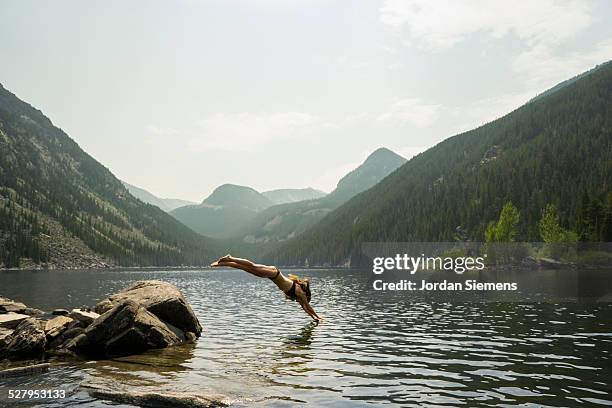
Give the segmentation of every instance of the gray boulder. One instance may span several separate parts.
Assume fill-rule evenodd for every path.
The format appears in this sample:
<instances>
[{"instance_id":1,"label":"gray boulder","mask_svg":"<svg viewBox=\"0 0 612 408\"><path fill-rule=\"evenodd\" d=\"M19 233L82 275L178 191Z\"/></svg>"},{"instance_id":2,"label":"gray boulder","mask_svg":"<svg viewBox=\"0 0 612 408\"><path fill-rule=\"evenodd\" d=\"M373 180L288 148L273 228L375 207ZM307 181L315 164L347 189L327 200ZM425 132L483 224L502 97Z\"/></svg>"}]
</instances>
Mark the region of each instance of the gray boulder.
<instances>
[{"instance_id":1,"label":"gray boulder","mask_svg":"<svg viewBox=\"0 0 612 408\"><path fill-rule=\"evenodd\" d=\"M66 350L66 345L73 339L85 331L83 324L79 321L73 320L63 332L55 338L51 339L48 338L48 350L54 351L65 352Z\"/></svg>"},{"instance_id":2,"label":"gray boulder","mask_svg":"<svg viewBox=\"0 0 612 408\"><path fill-rule=\"evenodd\" d=\"M22 313L28 308L25 304L11 300L6 298L0 297L0 313Z\"/></svg>"},{"instance_id":3,"label":"gray boulder","mask_svg":"<svg viewBox=\"0 0 612 408\"><path fill-rule=\"evenodd\" d=\"M0 328L9 329L13 329L19 325L23 321L29 318L30 316L24 314L14 313L8 313L6 314L0 314Z\"/></svg>"},{"instance_id":4,"label":"gray boulder","mask_svg":"<svg viewBox=\"0 0 612 408\"><path fill-rule=\"evenodd\" d=\"M126 300L132 300L146 308L151 313L160 319L180 329L185 332L194 332L198 338L201 334L202 328L192 309L178 288L171 284L161 281L151 280L137 282L133 285L113 295L97 304L94 310L101 314L106 312L118 304Z\"/></svg>"},{"instance_id":5,"label":"gray boulder","mask_svg":"<svg viewBox=\"0 0 612 408\"><path fill-rule=\"evenodd\" d=\"M34 318L28 318L19 323L12 333L4 338L0 347L0 356L5 357L26 357L39 355L44 352L46 344L46 338L44 330L41 328L41 324Z\"/></svg>"},{"instance_id":6,"label":"gray boulder","mask_svg":"<svg viewBox=\"0 0 612 408\"><path fill-rule=\"evenodd\" d=\"M33 316L37 316L43 314L41 310L33 308L28 307L24 304L7 298L0 297L0 314L15 313L19 314L23 314Z\"/></svg>"},{"instance_id":7,"label":"gray boulder","mask_svg":"<svg viewBox=\"0 0 612 408\"><path fill-rule=\"evenodd\" d=\"M118 355L130 354L152 348L161 348L179 344L185 341L185 337L182 331L170 324L162 321L144 307L132 299L125 299L99 317L79 335L68 342L64 348L72 351L89 354Z\"/></svg>"},{"instance_id":8,"label":"gray boulder","mask_svg":"<svg viewBox=\"0 0 612 408\"><path fill-rule=\"evenodd\" d=\"M68 316L73 319L79 321L85 325L89 325L96 319L100 316L100 314L82 309L73 309Z\"/></svg>"},{"instance_id":9,"label":"gray boulder","mask_svg":"<svg viewBox=\"0 0 612 408\"><path fill-rule=\"evenodd\" d=\"M45 323L45 328L44 330L48 340L50 341L59 336L62 332L66 330L71 323L74 322L74 319L64 316L58 316L50 320Z\"/></svg>"}]
</instances>

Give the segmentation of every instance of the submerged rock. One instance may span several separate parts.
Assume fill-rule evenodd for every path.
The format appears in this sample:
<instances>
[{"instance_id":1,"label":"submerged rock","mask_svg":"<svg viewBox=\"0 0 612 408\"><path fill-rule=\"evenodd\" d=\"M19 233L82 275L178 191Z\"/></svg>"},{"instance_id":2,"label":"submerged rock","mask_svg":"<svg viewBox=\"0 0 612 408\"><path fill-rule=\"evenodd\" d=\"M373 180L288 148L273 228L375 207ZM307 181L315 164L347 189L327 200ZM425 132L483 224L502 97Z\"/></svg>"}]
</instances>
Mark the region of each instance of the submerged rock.
<instances>
[{"instance_id":1,"label":"submerged rock","mask_svg":"<svg viewBox=\"0 0 612 408\"><path fill-rule=\"evenodd\" d=\"M44 330L41 328L41 324L35 318L28 318L20 323L11 334L5 337L0 348L0 356L5 357L25 357L39 355L44 352L46 344L46 338Z\"/></svg>"},{"instance_id":2,"label":"submerged rock","mask_svg":"<svg viewBox=\"0 0 612 408\"><path fill-rule=\"evenodd\" d=\"M83 387L92 397L119 403L137 405L135 406L150 408L164 408L168 407L181 408L206 408L229 407L225 397L221 395L190 393L167 392L137 391L105 388L94 385L84 385Z\"/></svg>"},{"instance_id":3,"label":"submerged rock","mask_svg":"<svg viewBox=\"0 0 612 408\"><path fill-rule=\"evenodd\" d=\"M66 316L70 313L69 312L67 309L61 309L61 308L59 309L55 309L52 311L52 315Z\"/></svg>"},{"instance_id":4,"label":"submerged rock","mask_svg":"<svg viewBox=\"0 0 612 408\"><path fill-rule=\"evenodd\" d=\"M150 312L162 320L180 329L185 332L194 332L198 338L201 333L202 329L196 316L178 288L171 284L161 281L151 280L149 281L141 281L117 293L112 295L107 299L97 304L94 310L98 313L102 314L123 301L128 299L136 302L144 307Z\"/></svg>"},{"instance_id":5,"label":"submerged rock","mask_svg":"<svg viewBox=\"0 0 612 408\"><path fill-rule=\"evenodd\" d=\"M39 364L35 364L22 367L18 367L2 370L0 372L0 379L17 377L27 375L31 375L43 373L49 370L50 366L50 363L43 363Z\"/></svg>"},{"instance_id":6,"label":"submerged rock","mask_svg":"<svg viewBox=\"0 0 612 408\"><path fill-rule=\"evenodd\" d=\"M185 341L185 335L181 330L168 323L162 321L135 301L128 299L123 301L99 317L79 335L73 339L66 345L67 349L79 352L98 354L128 354L152 348L161 348L179 344Z\"/></svg>"}]
</instances>

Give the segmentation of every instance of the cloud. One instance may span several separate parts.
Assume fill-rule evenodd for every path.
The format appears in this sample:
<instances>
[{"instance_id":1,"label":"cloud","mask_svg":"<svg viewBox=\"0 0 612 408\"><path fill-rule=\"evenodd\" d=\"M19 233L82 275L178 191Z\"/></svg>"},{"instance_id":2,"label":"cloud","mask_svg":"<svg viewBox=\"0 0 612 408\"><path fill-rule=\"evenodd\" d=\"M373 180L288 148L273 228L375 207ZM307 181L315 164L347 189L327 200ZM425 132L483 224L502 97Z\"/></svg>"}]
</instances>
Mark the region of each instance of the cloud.
<instances>
[{"instance_id":1,"label":"cloud","mask_svg":"<svg viewBox=\"0 0 612 408\"><path fill-rule=\"evenodd\" d=\"M598 43L591 49L562 55L555 55L550 48L542 46L535 47L518 55L514 60L512 64L513 70L522 75L530 82L529 85L541 91L556 84L557 83L574 76L610 59L612 55L612 38Z\"/></svg>"},{"instance_id":2,"label":"cloud","mask_svg":"<svg viewBox=\"0 0 612 408\"><path fill-rule=\"evenodd\" d=\"M437 104L427 104L422 102L416 98L406 98L398 101L392 104L389 110L381 114L377 118L378 122L386 124L401 125L410 124L418 128L425 128L433 124L438 119L442 106Z\"/></svg>"},{"instance_id":3,"label":"cloud","mask_svg":"<svg viewBox=\"0 0 612 408\"><path fill-rule=\"evenodd\" d=\"M148 132L149 132L159 136L173 136L177 134L179 130L169 127L161 127L154 125L149 125L145 127Z\"/></svg>"},{"instance_id":4,"label":"cloud","mask_svg":"<svg viewBox=\"0 0 612 408\"><path fill-rule=\"evenodd\" d=\"M348 173L358 167L362 162L351 162L340 165L334 167L327 170L313 181L311 184L312 187L326 192L330 192L334 190L339 180Z\"/></svg>"},{"instance_id":5,"label":"cloud","mask_svg":"<svg viewBox=\"0 0 612 408\"><path fill-rule=\"evenodd\" d=\"M451 47L475 33L484 32L498 38L511 34L524 41L529 47L556 45L572 37L577 33L592 24L592 2L572 0L565 1L545 0L534 1L496 2L485 0L469 0L465 1L447 0L386 0L380 10L380 20L386 25L394 28L402 35L405 42L426 49L441 49Z\"/></svg>"},{"instance_id":6,"label":"cloud","mask_svg":"<svg viewBox=\"0 0 612 408\"><path fill-rule=\"evenodd\" d=\"M499 39L510 36L522 42L523 50L512 55L511 68L525 84L527 89L539 92L563 80L573 76L609 59L612 54L612 40L602 41L594 47L570 53L564 52L564 45L595 22L593 1L587 0L551 0L503 2L484 0L385 0L380 10L379 18L381 22L395 31L405 45L431 51L449 48L477 34Z\"/></svg>"},{"instance_id":7,"label":"cloud","mask_svg":"<svg viewBox=\"0 0 612 408\"><path fill-rule=\"evenodd\" d=\"M413 157L420 153L421 153L428 149L431 146L405 146L395 149L391 149L393 150L398 154L409 160Z\"/></svg>"},{"instance_id":8,"label":"cloud","mask_svg":"<svg viewBox=\"0 0 612 408\"><path fill-rule=\"evenodd\" d=\"M455 135L456 134L471 130L501 117L509 113L523 105L536 96L537 92L521 92L480 99L464 105L448 108L445 113L454 120Z\"/></svg>"},{"instance_id":9,"label":"cloud","mask_svg":"<svg viewBox=\"0 0 612 408\"><path fill-rule=\"evenodd\" d=\"M303 136L321 124L318 118L308 113L300 112L284 112L262 113L244 112L240 113L216 113L196 122L195 130L191 131L193 135L190 148L200 151L213 150L247 150L254 146L279 140L284 140Z\"/></svg>"}]
</instances>

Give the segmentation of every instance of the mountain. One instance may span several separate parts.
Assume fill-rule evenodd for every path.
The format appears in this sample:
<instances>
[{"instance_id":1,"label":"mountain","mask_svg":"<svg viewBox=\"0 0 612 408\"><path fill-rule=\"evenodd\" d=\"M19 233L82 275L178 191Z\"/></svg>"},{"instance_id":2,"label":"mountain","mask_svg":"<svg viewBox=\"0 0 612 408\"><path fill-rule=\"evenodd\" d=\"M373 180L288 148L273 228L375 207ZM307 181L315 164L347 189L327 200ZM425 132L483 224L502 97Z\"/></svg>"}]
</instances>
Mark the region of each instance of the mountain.
<instances>
[{"instance_id":1,"label":"mountain","mask_svg":"<svg viewBox=\"0 0 612 408\"><path fill-rule=\"evenodd\" d=\"M119 180L106 168L86 153L65 133L54 125L43 113L24 102L0 85L0 266L31 266L41 262L53 267L82 267L112 265L160 265L205 264L212 257L214 242L195 233L155 206L146 204L132 196Z\"/></svg>"},{"instance_id":2,"label":"mountain","mask_svg":"<svg viewBox=\"0 0 612 408\"><path fill-rule=\"evenodd\" d=\"M172 216L194 230L208 236L219 238L228 236L254 217L260 211L273 205L273 201L250 187L229 184L225 184L216 188L211 195L200 204L180 207L171 212Z\"/></svg>"},{"instance_id":3,"label":"mountain","mask_svg":"<svg viewBox=\"0 0 612 408\"><path fill-rule=\"evenodd\" d=\"M358 195L328 215L317 225L300 236L283 244L268 256L268 261L283 265L314 264L353 264L359 259L361 242L452 241L459 225L469 239L483 241L485 226L497 218L503 205L510 200L520 211L520 232L518 240L539 241L538 222L546 205L551 202L558 208L562 225L580 233L594 209L603 214L602 203L608 200L606 216L597 217L597 224L612 224L612 191L612 64L603 64L598 68L530 102L501 118L468 132L454 136L415 157L374 187Z\"/></svg>"},{"instance_id":4,"label":"mountain","mask_svg":"<svg viewBox=\"0 0 612 408\"><path fill-rule=\"evenodd\" d=\"M123 184L133 196L146 203L154 205L160 208L166 212L169 212L179 207L196 204L196 203L180 199L166 198L160 198L154 195L148 191L138 187L132 185L126 182L122 181Z\"/></svg>"},{"instance_id":5,"label":"mountain","mask_svg":"<svg viewBox=\"0 0 612 408\"><path fill-rule=\"evenodd\" d=\"M343 177L338 183L336 188L327 198L328 201L339 204L351 198L357 194L372 187L406 162L405 158L386 148L379 148L369 155L365 161L358 167Z\"/></svg>"},{"instance_id":6,"label":"mountain","mask_svg":"<svg viewBox=\"0 0 612 408\"><path fill-rule=\"evenodd\" d=\"M290 203L321 198L327 195L323 192L309 187L310 188L296 189L280 189L267 191L262 193L262 194L276 204L281 204Z\"/></svg>"},{"instance_id":7,"label":"mountain","mask_svg":"<svg viewBox=\"0 0 612 408\"><path fill-rule=\"evenodd\" d=\"M248 224L234 234L234 238L244 243L255 244L279 242L296 237L316 224L331 211L355 195L370 188L403 164L407 160L386 148L380 148L375 151L358 167L342 178L338 183L336 189L326 196L318 199L283 204L270 207L261 212Z\"/></svg>"}]
</instances>

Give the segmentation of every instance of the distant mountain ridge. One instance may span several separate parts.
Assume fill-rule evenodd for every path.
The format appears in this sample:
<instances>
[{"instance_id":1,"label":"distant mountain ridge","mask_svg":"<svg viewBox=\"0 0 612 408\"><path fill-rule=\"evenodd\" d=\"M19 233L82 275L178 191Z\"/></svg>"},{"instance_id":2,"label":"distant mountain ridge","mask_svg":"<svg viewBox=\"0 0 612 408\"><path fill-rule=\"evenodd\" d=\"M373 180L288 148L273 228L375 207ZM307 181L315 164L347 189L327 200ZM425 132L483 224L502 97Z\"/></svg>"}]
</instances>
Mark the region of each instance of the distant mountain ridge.
<instances>
[{"instance_id":1,"label":"distant mountain ridge","mask_svg":"<svg viewBox=\"0 0 612 408\"><path fill-rule=\"evenodd\" d=\"M262 194L249 187L230 184L225 184L218 187L200 204L184 206L171 211L172 216L195 231L211 237L222 238L232 234L235 230L254 217L257 212L272 206L273 202Z\"/></svg>"},{"instance_id":2,"label":"distant mountain ridge","mask_svg":"<svg viewBox=\"0 0 612 408\"><path fill-rule=\"evenodd\" d=\"M261 193L268 198L276 204L282 204L316 199L324 197L327 194L323 192L309 187L308 188L298 189L281 189L266 191Z\"/></svg>"},{"instance_id":3,"label":"distant mountain ridge","mask_svg":"<svg viewBox=\"0 0 612 408\"><path fill-rule=\"evenodd\" d=\"M67 134L57 127L39 110L22 101L0 85L0 265L11 267L44 263L51 267L83 267L113 265L199 265L206 264L217 252L214 242L195 233L158 208L136 199L110 171L82 150Z\"/></svg>"},{"instance_id":4,"label":"distant mountain ridge","mask_svg":"<svg viewBox=\"0 0 612 408\"><path fill-rule=\"evenodd\" d=\"M200 204L180 207L170 212L174 217L195 231L207 236L219 239L230 239L232 248L244 244L257 244L284 241L300 234L318 222L330 211L354 195L372 186L405 162L404 158L384 147L373 152L362 164L342 178L338 183L336 189L328 195L310 188L273 190L261 193L249 187L227 184L220 186ZM286 202L278 204L274 200Z\"/></svg>"},{"instance_id":5,"label":"distant mountain ridge","mask_svg":"<svg viewBox=\"0 0 612 408\"><path fill-rule=\"evenodd\" d=\"M183 206L196 204L190 201L180 199L170 198L162 198L158 197L146 190L135 186L128 183L122 180L122 183L128 190L132 195L144 202L150 204L157 206L166 212L170 212L176 208Z\"/></svg>"},{"instance_id":6,"label":"distant mountain ridge","mask_svg":"<svg viewBox=\"0 0 612 408\"><path fill-rule=\"evenodd\" d=\"M355 195L370 188L375 185L407 161L406 159L386 148L379 148L369 155L363 163L343 177L338 183L336 189L329 194L318 199L283 204L270 207L261 212L248 224L234 234L234 239L249 244L256 244L280 242L293 238L301 234L319 222L330 212Z\"/></svg>"}]
</instances>

